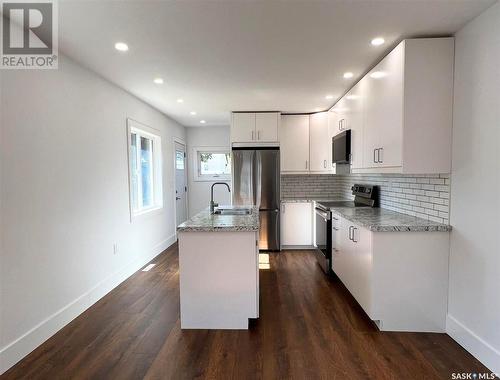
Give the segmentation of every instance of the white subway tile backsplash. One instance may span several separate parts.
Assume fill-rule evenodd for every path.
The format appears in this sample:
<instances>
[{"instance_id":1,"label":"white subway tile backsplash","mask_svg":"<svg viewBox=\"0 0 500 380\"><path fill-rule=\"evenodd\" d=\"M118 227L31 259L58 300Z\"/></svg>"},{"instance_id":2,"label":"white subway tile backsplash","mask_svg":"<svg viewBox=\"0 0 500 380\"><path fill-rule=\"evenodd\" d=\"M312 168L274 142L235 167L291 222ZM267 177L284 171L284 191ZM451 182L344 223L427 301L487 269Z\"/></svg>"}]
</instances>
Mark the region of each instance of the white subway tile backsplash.
<instances>
[{"instance_id":1,"label":"white subway tile backsplash","mask_svg":"<svg viewBox=\"0 0 500 380\"><path fill-rule=\"evenodd\" d=\"M449 201L451 180L449 173L424 175L368 174L333 175L281 175L281 198L307 198L311 199L332 198L352 199L351 188L354 183L365 183L379 186L380 192L380 207L442 223L449 223Z\"/></svg>"}]
</instances>

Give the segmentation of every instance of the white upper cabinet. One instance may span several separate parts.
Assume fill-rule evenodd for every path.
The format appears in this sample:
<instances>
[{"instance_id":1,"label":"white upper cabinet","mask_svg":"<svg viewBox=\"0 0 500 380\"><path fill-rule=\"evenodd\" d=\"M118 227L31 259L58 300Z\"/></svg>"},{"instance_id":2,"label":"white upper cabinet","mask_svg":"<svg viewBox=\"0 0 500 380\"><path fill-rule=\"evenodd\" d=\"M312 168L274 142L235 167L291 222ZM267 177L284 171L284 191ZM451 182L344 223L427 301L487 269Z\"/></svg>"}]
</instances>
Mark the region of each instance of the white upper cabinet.
<instances>
[{"instance_id":1,"label":"white upper cabinet","mask_svg":"<svg viewBox=\"0 0 500 380\"><path fill-rule=\"evenodd\" d=\"M348 129L348 124L346 118L346 113L345 115L346 108L345 104L347 98L343 97L335 104L329 112L329 127L332 137L339 133Z\"/></svg>"},{"instance_id":2,"label":"white upper cabinet","mask_svg":"<svg viewBox=\"0 0 500 380\"><path fill-rule=\"evenodd\" d=\"M255 113L232 113L231 136L231 142L253 142L255 139L255 127L256 117Z\"/></svg>"},{"instance_id":3,"label":"white upper cabinet","mask_svg":"<svg viewBox=\"0 0 500 380\"><path fill-rule=\"evenodd\" d=\"M309 170L316 173L331 172L332 168L332 145L331 147L332 135L329 129L329 116L327 111L310 115L309 133L310 135L309 143L310 161Z\"/></svg>"},{"instance_id":4,"label":"white upper cabinet","mask_svg":"<svg viewBox=\"0 0 500 380\"><path fill-rule=\"evenodd\" d=\"M404 43L401 43L363 78L365 86L364 110L365 126L364 154L364 168L379 167L402 167L403 97L404 50Z\"/></svg>"},{"instance_id":5,"label":"white upper cabinet","mask_svg":"<svg viewBox=\"0 0 500 380\"><path fill-rule=\"evenodd\" d=\"M279 113L271 112L267 112L265 113L256 113L256 137L257 141L262 142L278 142L278 133Z\"/></svg>"},{"instance_id":6,"label":"white upper cabinet","mask_svg":"<svg viewBox=\"0 0 500 380\"><path fill-rule=\"evenodd\" d=\"M279 129L281 161L280 163L282 172L308 173L310 164L309 161L309 115L282 115Z\"/></svg>"},{"instance_id":7,"label":"white upper cabinet","mask_svg":"<svg viewBox=\"0 0 500 380\"><path fill-rule=\"evenodd\" d=\"M245 113L242 112L232 113L231 134L231 143L267 143L278 142L278 128L280 117L278 112Z\"/></svg>"},{"instance_id":8,"label":"white upper cabinet","mask_svg":"<svg viewBox=\"0 0 500 380\"><path fill-rule=\"evenodd\" d=\"M361 150L356 138L355 118L351 121L347 113L347 127L353 129L353 140L352 151L353 157L352 173L405 173L418 174L449 173L451 169L451 146L454 38L425 38L404 40L360 81L361 104L363 117L362 125L363 146ZM348 103L347 95L342 101ZM360 154L362 165L358 165Z\"/></svg>"},{"instance_id":9,"label":"white upper cabinet","mask_svg":"<svg viewBox=\"0 0 500 380\"><path fill-rule=\"evenodd\" d=\"M451 169L451 149L454 38L423 38L404 40L379 63L329 111L329 119L330 129L338 133L346 129L351 129L351 172L356 173L401 173L418 174L449 173Z\"/></svg>"},{"instance_id":10,"label":"white upper cabinet","mask_svg":"<svg viewBox=\"0 0 500 380\"><path fill-rule=\"evenodd\" d=\"M366 94L367 81L364 77L360 82L349 91L344 98L343 104L343 122L351 131L351 169L363 168L363 158L364 154L363 150L364 128L364 115L363 113Z\"/></svg>"}]
</instances>

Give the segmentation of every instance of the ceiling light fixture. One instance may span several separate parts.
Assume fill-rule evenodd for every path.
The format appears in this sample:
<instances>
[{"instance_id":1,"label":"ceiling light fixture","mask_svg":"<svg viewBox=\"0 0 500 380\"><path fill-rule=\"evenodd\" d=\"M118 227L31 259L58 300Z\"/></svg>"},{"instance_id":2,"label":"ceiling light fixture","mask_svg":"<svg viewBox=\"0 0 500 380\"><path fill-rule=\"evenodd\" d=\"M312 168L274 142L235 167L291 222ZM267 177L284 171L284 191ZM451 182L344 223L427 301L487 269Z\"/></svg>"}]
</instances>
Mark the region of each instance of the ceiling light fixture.
<instances>
[{"instance_id":1,"label":"ceiling light fixture","mask_svg":"<svg viewBox=\"0 0 500 380\"><path fill-rule=\"evenodd\" d=\"M195 111L190 111L190 115L194 115L193 116L197 114L197 112Z\"/></svg>"},{"instance_id":2,"label":"ceiling light fixture","mask_svg":"<svg viewBox=\"0 0 500 380\"><path fill-rule=\"evenodd\" d=\"M202 124L205 124L207 122L204 120L200 120L201 125Z\"/></svg>"},{"instance_id":3,"label":"ceiling light fixture","mask_svg":"<svg viewBox=\"0 0 500 380\"><path fill-rule=\"evenodd\" d=\"M375 46L379 46L385 43L385 39L381 37L377 37L371 40L371 45Z\"/></svg>"},{"instance_id":4,"label":"ceiling light fixture","mask_svg":"<svg viewBox=\"0 0 500 380\"><path fill-rule=\"evenodd\" d=\"M348 79L352 78L353 77L353 73L351 72L346 72L343 74L343 78Z\"/></svg>"},{"instance_id":5,"label":"ceiling light fixture","mask_svg":"<svg viewBox=\"0 0 500 380\"><path fill-rule=\"evenodd\" d=\"M346 99L351 100L357 99L360 97L357 95L348 95L347 94Z\"/></svg>"},{"instance_id":6,"label":"ceiling light fixture","mask_svg":"<svg viewBox=\"0 0 500 380\"><path fill-rule=\"evenodd\" d=\"M387 74L385 72L381 71L376 71L370 74L370 76L371 78L378 79L386 76Z\"/></svg>"},{"instance_id":7,"label":"ceiling light fixture","mask_svg":"<svg viewBox=\"0 0 500 380\"><path fill-rule=\"evenodd\" d=\"M326 95L325 98L326 100L330 100L334 98L334 96L329 94L330 95Z\"/></svg>"},{"instance_id":8,"label":"ceiling light fixture","mask_svg":"<svg viewBox=\"0 0 500 380\"><path fill-rule=\"evenodd\" d=\"M116 42L114 46L116 50L120 51L125 52L129 50L129 48L127 44L123 42Z\"/></svg>"},{"instance_id":9,"label":"ceiling light fixture","mask_svg":"<svg viewBox=\"0 0 500 380\"><path fill-rule=\"evenodd\" d=\"M177 101L179 103L183 103L184 101L182 98L178 98Z\"/></svg>"},{"instance_id":10,"label":"ceiling light fixture","mask_svg":"<svg viewBox=\"0 0 500 380\"><path fill-rule=\"evenodd\" d=\"M164 80L162 78L158 77L159 78L156 78L152 81L156 84L163 84L164 82Z\"/></svg>"}]
</instances>

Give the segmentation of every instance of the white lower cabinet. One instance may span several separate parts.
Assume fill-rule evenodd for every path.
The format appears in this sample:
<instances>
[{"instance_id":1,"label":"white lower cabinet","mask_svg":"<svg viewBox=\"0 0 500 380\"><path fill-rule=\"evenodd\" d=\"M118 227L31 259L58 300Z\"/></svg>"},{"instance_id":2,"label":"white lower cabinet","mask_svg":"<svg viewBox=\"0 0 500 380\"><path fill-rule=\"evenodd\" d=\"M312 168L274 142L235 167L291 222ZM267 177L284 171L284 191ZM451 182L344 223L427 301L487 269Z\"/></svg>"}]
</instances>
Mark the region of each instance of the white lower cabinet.
<instances>
[{"instance_id":1,"label":"white lower cabinet","mask_svg":"<svg viewBox=\"0 0 500 380\"><path fill-rule=\"evenodd\" d=\"M447 304L449 239L449 232L372 232L344 218L340 218L340 224L332 254L332 269L366 313L376 323L381 331L445 332Z\"/></svg>"},{"instance_id":2,"label":"white lower cabinet","mask_svg":"<svg viewBox=\"0 0 500 380\"><path fill-rule=\"evenodd\" d=\"M312 203L310 202L282 202L281 207L281 245L285 247L312 247L312 230L313 226Z\"/></svg>"}]
</instances>

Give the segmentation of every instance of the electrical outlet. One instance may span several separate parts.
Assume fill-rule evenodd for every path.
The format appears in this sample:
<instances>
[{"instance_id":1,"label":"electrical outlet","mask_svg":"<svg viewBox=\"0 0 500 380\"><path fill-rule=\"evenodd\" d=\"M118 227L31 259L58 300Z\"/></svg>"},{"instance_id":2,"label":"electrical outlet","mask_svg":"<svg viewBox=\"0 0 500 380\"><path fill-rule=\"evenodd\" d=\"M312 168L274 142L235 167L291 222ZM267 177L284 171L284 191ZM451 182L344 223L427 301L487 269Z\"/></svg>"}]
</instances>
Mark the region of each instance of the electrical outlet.
<instances>
[{"instance_id":1,"label":"electrical outlet","mask_svg":"<svg viewBox=\"0 0 500 380\"><path fill-rule=\"evenodd\" d=\"M118 245L119 244L115 243L113 245L113 253L115 256L118 252Z\"/></svg>"}]
</instances>

